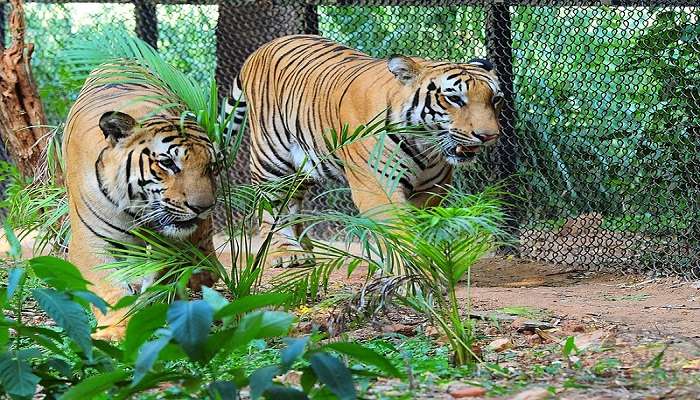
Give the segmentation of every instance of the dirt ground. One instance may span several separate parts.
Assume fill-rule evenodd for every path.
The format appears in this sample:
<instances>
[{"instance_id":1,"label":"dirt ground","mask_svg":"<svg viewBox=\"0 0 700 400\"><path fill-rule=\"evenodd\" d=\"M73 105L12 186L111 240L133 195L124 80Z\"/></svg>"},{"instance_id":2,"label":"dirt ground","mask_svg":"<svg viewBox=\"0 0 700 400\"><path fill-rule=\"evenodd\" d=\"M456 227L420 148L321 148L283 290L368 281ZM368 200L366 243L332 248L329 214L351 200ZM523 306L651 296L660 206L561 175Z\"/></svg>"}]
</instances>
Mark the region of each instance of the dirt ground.
<instances>
[{"instance_id":1,"label":"dirt ground","mask_svg":"<svg viewBox=\"0 0 700 400\"><path fill-rule=\"evenodd\" d=\"M563 319L576 319L606 322L634 332L646 332L658 335L671 335L689 338L700 338L700 282L690 282L677 278L663 278L649 279L643 275L602 273L561 267L556 265L520 259L490 256L479 261L472 269L472 302L474 309L483 311L522 306L547 311ZM364 283L365 271L360 267L348 278L345 271L336 271L331 278L332 282L358 286ZM218 257L226 266L230 261L230 253L224 248ZM265 269L265 280L279 273L281 269ZM460 290L459 295L466 299L466 284Z\"/></svg>"},{"instance_id":2,"label":"dirt ground","mask_svg":"<svg viewBox=\"0 0 700 400\"><path fill-rule=\"evenodd\" d=\"M483 260L473 268L473 282L472 295L476 309L493 309L516 305L548 310L560 317L605 321L635 331L700 339L700 286L698 282L685 282L679 279L648 279L643 276L628 275L624 276L563 269L557 266L527 261L492 258Z\"/></svg>"}]
</instances>

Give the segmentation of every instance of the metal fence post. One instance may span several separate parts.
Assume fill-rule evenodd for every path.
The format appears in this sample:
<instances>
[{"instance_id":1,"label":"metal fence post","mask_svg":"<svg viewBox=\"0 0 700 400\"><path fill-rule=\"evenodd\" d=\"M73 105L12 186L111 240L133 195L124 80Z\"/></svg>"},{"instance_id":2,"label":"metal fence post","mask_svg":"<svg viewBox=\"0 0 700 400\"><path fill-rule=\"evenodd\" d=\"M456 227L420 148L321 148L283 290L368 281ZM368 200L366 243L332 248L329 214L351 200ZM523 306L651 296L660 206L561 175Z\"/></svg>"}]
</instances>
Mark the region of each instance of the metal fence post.
<instances>
[{"instance_id":1,"label":"metal fence post","mask_svg":"<svg viewBox=\"0 0 700 400\"><path fill-rule=\"evenodd\" d=\"M317 6L314 2L310 2L305 5L305 32L303 33L310 34L319 34L318 14L317 10Z\"/></svg>"},{"instance_id":2,"label":"metal fence post","mask_svg":"<svg viewBox=\"0 0 700 400\"><path fill-rule=\"evenodd\" d=\"M135 27L136 35L154 48L157 48L158 36L157 5L155 1L147 0L134 0Z\"/></svg>"},{"instance_id":3,"label":"metal fence post","mask_svg":"<svg viewBox=\"0 0 700 400\"><path fill-rule=\"evenodd\" d=\"M515 126L516 118L514 99L513 57L511 23L508 0L496 0L486 4L486 36L488 57L494 64L501 83L504 98L504 102L500 117L501 127L501 138L495 156L495 163L496 179L504 183L504 190L508 193L505 198L506 203L507 231L517 239L520 219L518 201L516 196L520 188L516 177L519 148ZM502 249L508 253L519 253L518 244Z\"/></svg>"}]
</instances>

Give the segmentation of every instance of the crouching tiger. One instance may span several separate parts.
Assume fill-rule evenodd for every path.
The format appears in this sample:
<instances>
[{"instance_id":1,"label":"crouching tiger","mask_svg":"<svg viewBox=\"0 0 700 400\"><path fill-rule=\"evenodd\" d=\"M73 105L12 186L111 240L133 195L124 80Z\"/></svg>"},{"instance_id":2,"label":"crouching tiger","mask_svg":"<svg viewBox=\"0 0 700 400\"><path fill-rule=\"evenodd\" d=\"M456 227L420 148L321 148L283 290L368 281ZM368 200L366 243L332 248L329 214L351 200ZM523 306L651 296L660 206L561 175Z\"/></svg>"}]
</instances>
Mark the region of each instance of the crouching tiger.
<instances>
[{"instance_id":1,"label":"crouching tiger","mask_svg":"<svg viewBox=\"0 0 700 400\"><path fill-rule=\"evenodd\" d=\"M465 64L400 56L378 59L318 36L298 35L279 38L264 45L253 53L244 64L232 90L230 104L234 123L241 124L247 111L251 138L250 168L253 183L271 181L304 170L317 179L346 177L354 202L362 213L385 204L407 202L426 207L442 187L451 183L453 166L473 159L483 146L493 144L499 136L498 115L503 97L492 64L478 58ZM383 167L371 167L369 161L378 139L370 137L343 147L336 155L341 162L328 161L327 135L340 132L346 123L350 131L383 113L387 123L408 126L422 126L429 132L428 137L396 134L388 135L380 164L387 162L387 154L397 155L404 173L399 180L398 190L388 192L375 172ZM305 256L298 240L301 226L279 230L272 235L271 255L272 265L290 265L302 262ZM283 212L294 213L300 209L303 193L298 192ZM264 214L261 229L263 236L270 232L274 222L271 214Z\"/></svg>"}]
</instances>

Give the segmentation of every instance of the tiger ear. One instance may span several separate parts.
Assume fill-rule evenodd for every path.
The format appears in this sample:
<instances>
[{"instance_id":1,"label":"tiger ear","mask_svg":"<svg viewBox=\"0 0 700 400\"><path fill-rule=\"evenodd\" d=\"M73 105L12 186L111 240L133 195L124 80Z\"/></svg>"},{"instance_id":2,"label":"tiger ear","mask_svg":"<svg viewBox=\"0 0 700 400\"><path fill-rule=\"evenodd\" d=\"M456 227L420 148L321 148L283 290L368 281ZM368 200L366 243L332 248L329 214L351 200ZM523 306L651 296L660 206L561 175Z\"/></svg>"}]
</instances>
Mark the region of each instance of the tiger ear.
<instances>
[{"instance_id":1,"label":"tiger ear","mask_svg":"<svg viewBox=\"0 0 700 400\"><path fill-rule=\"evenodd\" d=\"M467 63L481 68L489 72L493 71L494 67L493 63L488 60L479 58L470 59Z\"/></svg>"},{"instance_id":2,"label":"tiger ear","mask_svg":"<svg viewBox=\"0 0 700 400\"><path fill-rule=\"evenodd\" d=\"M413 60L409 57L399 55L395 55L391 57L387 61L388 68L396 78L404 84L410 84L418 76L421 67Z\"/></svg>"},{"instance_id":3,"label":"tiger ear","mask_svg":"<svg viewBox=\"0 0 700 400\"><path fill-rule=\"evenodd\" d=\"M113 146L121 139L126 137L133 132L133 130L136 125L136 121L134 118L127 114L116 111L111 111L103 114L100 119L99 125L108 142Z\"/></svg>"}]
</instances>

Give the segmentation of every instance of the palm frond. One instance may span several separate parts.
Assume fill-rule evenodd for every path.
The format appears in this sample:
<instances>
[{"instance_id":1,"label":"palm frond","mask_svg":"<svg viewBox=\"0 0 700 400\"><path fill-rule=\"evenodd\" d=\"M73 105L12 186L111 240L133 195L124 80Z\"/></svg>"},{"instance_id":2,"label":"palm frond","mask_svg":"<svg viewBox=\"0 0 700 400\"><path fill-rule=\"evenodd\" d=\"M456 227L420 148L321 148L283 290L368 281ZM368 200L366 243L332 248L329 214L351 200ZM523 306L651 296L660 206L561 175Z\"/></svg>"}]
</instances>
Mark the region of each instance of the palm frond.
<instances>
[{"instance_id":1,"label":"palm frond","mask_svg":"<svg viewBox=\"0 0 700 400\"><path fill-rule=\"evenodd\" d=\"M181 105L185 108L183 112L196 118L198 123L204 128L213 142L219 142L224 136L226 119L221 118L223 108L219 101L218 91L214 80L203 84L186 75L164 60L160 54L147 43L125 30L110 27L102 30L87 38L81 37L75 40L61 54L73 73L72 79L74 83L82 83L91 72L95 78L113 83L132 83L154 85L163 89L165 93L163 103L169 106Z\"/></svg>"}]
</instances>

